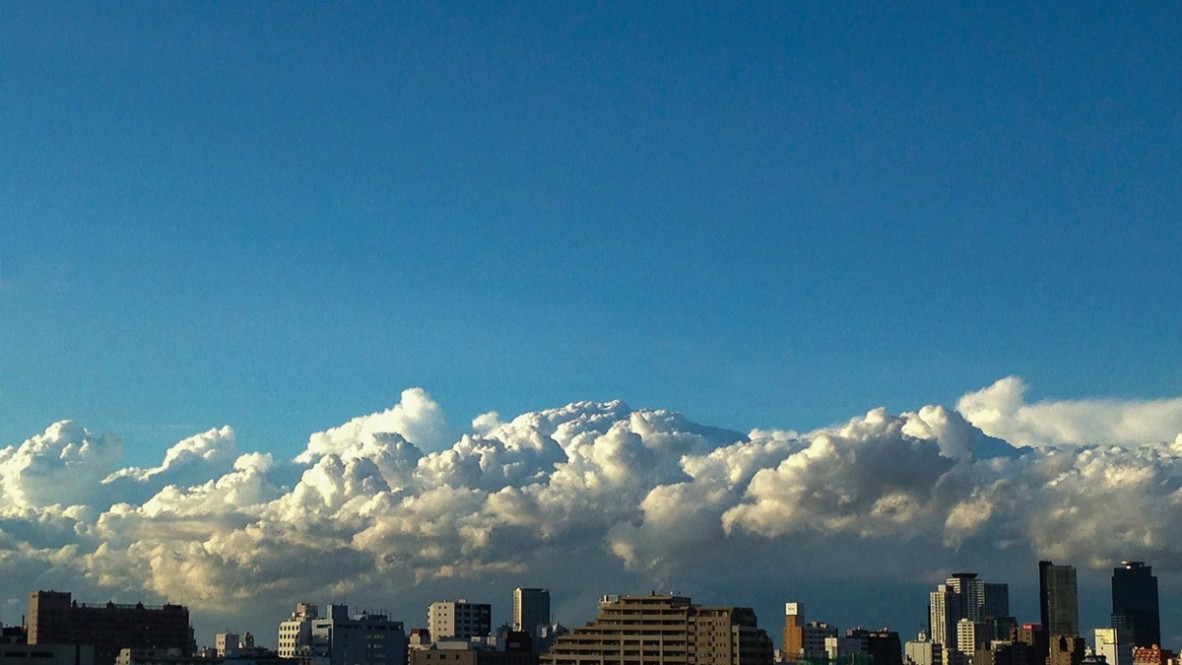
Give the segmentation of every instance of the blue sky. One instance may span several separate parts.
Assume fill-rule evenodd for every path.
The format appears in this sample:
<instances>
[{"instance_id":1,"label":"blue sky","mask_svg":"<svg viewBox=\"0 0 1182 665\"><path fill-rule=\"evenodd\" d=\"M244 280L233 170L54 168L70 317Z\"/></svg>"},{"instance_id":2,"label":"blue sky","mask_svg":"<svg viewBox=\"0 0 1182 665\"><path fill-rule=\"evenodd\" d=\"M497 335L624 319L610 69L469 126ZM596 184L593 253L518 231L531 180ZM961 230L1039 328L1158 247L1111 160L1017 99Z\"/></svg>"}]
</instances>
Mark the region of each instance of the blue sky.
<instances>
[{"instance_id":1,"label":"blue sky","mask_svg":"<svg viewBox=\"0 0 1182 665\"><path fill-rule=\"evenodd\" d=\"M129 561L151 560L152 518L201 502L203 482L246 485L243 513L278 521L318 487L368 477L366 500L396 501L398 477L441 492L443 456L408 457L375 480L359 465L334 468L326 458L388 459L391 431L428 453L447 445L477 417L494 409L505 420L581 400L623 400L634 409L667 409L687 416L659 432L698 447L697 423L731 430L853 428L848 451L904 433L942 452L927 460L933 480L949 475L949 421L1018 446L1128 445L1130 458L1096 448L1073 469L1082 482L1126 482L1117 498L1087 514L1093 529L1118 506L1148 514L1142 535L1182 523L1171 501L1182 428L1182 262L1182 5L1174 3L535 3L8 3L0 4L0 448L1 501L6 533L42 559L82 532L87 562L50 570L31 559L4 571L9 578L106 593L178 594L208 612L202 584L223 577L148 580L103 558L98 542L125 543ZM1080 564L1093 597L1102 597L1112 543L1048 541L1038 515L949 495L915 510L949 532L876 534L898 574L885 581L921 593L957 565L1029 586L1038 555ZM663 555L661 520L646 511L683 481L677 450L661 452L669 474L652 478L633 460L603 462L618 443L596 429L608 449L586 454L607 477L635 474L633 511L611 512L574 551L608 557L587 565L641 585L681 580L710 587L698 568L645 569ZM729 551L777 552L805 537L807 556L830 557L841 543L865 546L865 532L824 540L829 518L753 489L751 469L701 528L717 539L726 514L755 535L727 536ZM1021 464L979 461L973 478L999 476L1039 493L1065 457L1038 453ZM829 433L752 439L768 474ZM1181 534L1134 550L1162 570L1182 568ZM323 450L308 442L359 415L381 424ZM1001 570L960 544L984 534L1013 545ZM73 513L37 493L48 477L79 488ZM897 414L939 404L960 412L852 423L877 406ZM498 430L480 428L517 455L531 425ZM461 594L460 587L383 588L425 601ZM836 620L877 621L813 598L796 598ZM555 573L556 602L582 608L583 597ZM72 477L72 454L114 479ZM758 599L763 617L787 600L777 587ZM357 550L357 580L386 564ZM566 490L564 469L543 463L536 472ZM146 532L111 507L133 504ZM474 576L507 593L515 578ZM274 594L276 613L297 600L329 601ZM535 566L555 566L541 537ZM327 595L340 580L302 580ZM69 418L90 431L45 428ZM571 466L580 442L561 440ZM919 552L934 568L911 574ZM320 474L297 486L295 468ZM25 589L0 588L10 605Z\"/></svg>"},{"instance_id":2,"label":"blue sky","mask_svg":"<svg viewBox=\"0 0 1182 665\"><path fill-rule=\"evenodd\" d=\"M1180 393L1179 214L1182 53L1179 7L1168 4L1025 5L691 4L436 5L268 3L10 3L0 10L0 169L0 315L0 440L13 444L63 417L122 434L131 456L172 443L172 432L231 423L256 448L296 451L310 431L392 403L407 385L429 388L459 425L486 409L513 413L579 399L623 398L634 404L668 407L723 426L814 427L875 407L947 402L1009 374L1023 375L1042 395L1152 397Z\"/></svg>"}]
</instances>

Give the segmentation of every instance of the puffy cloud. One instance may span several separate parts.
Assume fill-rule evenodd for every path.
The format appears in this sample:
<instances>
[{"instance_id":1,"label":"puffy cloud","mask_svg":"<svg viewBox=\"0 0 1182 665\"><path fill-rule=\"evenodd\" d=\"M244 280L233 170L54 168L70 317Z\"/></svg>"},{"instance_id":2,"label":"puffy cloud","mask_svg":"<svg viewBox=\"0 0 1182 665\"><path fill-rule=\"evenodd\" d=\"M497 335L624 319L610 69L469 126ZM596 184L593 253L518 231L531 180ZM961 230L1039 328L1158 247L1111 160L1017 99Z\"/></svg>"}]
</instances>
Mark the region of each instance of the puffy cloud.
<instances>
[{"instance_id":1,"label":"puffy cloud","mask_svg":"<svg viewBox=\"0 0 1182 665\"><path fill-rule=\"evenodd\" d=\"M63 420L18 446L0 450L0 568L8 585L34 583L104 596L148 594L186 603L197 612L274 624L292 602L343 596L374 602L417 594L450 598L469 584L552 576L541 582L570 594L599 595L606 575L663 584L678 580L754 593L762 581L783 574L785 558L826 558L839 573L863 565L859 553L873 551L881 568L923 577L912 563L980 551L998 558L1017 551L1101 568L1120 558L1143 557L1164 568L1182 566L1182 435L1066 448L1042 445L1050 440L1101 441L1115 432L1109 420L1058 418L1083 409L1068 403L1048 412L1022 403L1021 383L1008 379L962 399L960 412L933 405L894 415L881 409L817 431L753 430L745 434L700 425L666 410L635 409L622 402L581 402L506 419L487 413L448 446L438 446L443 412L421 389L405 390L397 406L312 436L296 460L275 460L265 453L239 453L230 427L199 433L172 446L157 467L117 469L120 442ZM1040 448L1017 448L996 437L1014 431ZM1058 424L1036 428L1043 412ZM595 574L571 576L572 564ZM1145 411L1166 423L1157 405Z\"/></svg>"},{"instance_id":2,"label":"puffy cloud","mask_svg":"<svg viewBox=\"0 0 1182 665\"><path fill-rule=\"evenodd\" d=\"M1063 401L1043 401L1030 404L1025 401L1026 384L1018 377L1006 377L983 389L963 395L956 407L970 422L988 435L1004 439L1016 445L1044 446L1063 444L1103 444L1136 445L1174 440L1182 431L1182 398L1137 401L1102 399Z\"/></svg>"}]
</instances>

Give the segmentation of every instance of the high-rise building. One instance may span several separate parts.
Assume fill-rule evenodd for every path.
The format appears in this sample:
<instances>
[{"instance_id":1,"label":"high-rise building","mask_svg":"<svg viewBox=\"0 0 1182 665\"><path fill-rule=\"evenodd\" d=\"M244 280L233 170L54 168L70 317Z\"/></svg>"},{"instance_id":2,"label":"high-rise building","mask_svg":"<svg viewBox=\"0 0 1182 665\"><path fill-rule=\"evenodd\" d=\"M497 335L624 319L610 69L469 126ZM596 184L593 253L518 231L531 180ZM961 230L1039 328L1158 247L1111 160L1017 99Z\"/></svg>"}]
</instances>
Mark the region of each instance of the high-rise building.
<instances>
[{"instance_id":1,"label":"high-rise building","mask_svg":"<svg viewBox=\"0 0 1182 665\"><path fill-rule=\"evenodd\" d=\"M932 640L944 644L946 649L955 649L970 657L974 648L961 649L959 623L966 619L972 623L981 623L988 617L1000 618L1009 616L1008 585L999 583L986 583L978 579L976 573L956 573L943 584L937 586L937 590L929 594L929 626ZM952 658L945 658L949 663Z\"/></svg>"},{"instance_id":2,"label":"high-rise building","mask_svg":"<svg viewBox=\"0 0 1182 665\"><path fill-rule=\"evenodd\" d=\"M791 602L785 604L785 622L782 640L782 656L784 661L794 661L803 655L803 606L799 603Z\"/></svg>"},{"instance_id":3,"label":"high-rise building","mask_svg":"<svg viewBox=\"0 0 1182 665\"><path fill-rule=\"evenodd\" d=\"M1070 636L1079 636L1078 600L1076 570L1072 565L1056 565L1049 561L1039 561L1039 582L1040 618L1049 636L1065 635Z\"/></svg>"},{"instance_id":4,"label":"high-rise building","mask_svg":"<svg viewBox=\"0 0 1182 665\"><path fill-rule=\"evenodd\" d=\"M73 601L71 592L37 591L30 593L27 644L90 644L95 646L95 665L113 665L122 648L145 649L174 649L183 654L192 654L194 647L188 609L180 605L147 606L141 603L133 604L89 604Z\"/></svg>"},{"instance_id":5,"label":"high-rise building","mask_svg":"<svg viewBox=\"0 0 1182 665\"><path fill-rule=\"evenodd\" d=\"M530 633L531 638L539 637L539 628L543 626L549 626L551 622L550 605L550 595L548 589L532 588L515 588L513 599L513 630Z\"/></svg>"},{"instance_id":6,"label":"high-rise building","mask_svg":"<svg viewBox=\"0 0 1182 665\"><path fill-rule=\"evenodd\" d=\"M697 606L687 597L654 594L647 596L606 596L600 601L597 619L558 638L541 659L542 665L680 665L690 663L701 665L772 665L772 640L758 627L755 614L750 608Z\"/></svg>"},{"instance_id":7,"label":"high-rise building","mask_svg":"<svg viewBox=\"0 0 1182 665\"><path fill-rule=\"evenodd\" d=\"M1160 644L1160 627L1157 578L1152 575L1152 568L1139 561L1123 561L1121 567L1114 569L1112 577L1112 627L1130 630L1134 647L1149 647Z\"/></svg>"},{"instance_id":8,"label":"high-rise building","mask_svg":"<svg viewBox=\"0 0 1182 665\"><path fill-rule=\"evenodd\" d=\"M1108 665L1132 665L1133 646L1129 632L1125 629L1109 628L1095 628L1094 633L1094 653L1104 656Z\"/></svg>"},{"instance_id":9,"label":"high-rise building","mask_svg":"<svg viewBox=\"0 0 1182 665\"><path fill-rule=\"evenodd\" d=\"M465 597L454 601L440 601L430 604L428 611L428 627L432 640L438 641L449 638L468 639L476 637L488 637L491 632L491 604L469 603Z\"/></svg>"}]
</instances>

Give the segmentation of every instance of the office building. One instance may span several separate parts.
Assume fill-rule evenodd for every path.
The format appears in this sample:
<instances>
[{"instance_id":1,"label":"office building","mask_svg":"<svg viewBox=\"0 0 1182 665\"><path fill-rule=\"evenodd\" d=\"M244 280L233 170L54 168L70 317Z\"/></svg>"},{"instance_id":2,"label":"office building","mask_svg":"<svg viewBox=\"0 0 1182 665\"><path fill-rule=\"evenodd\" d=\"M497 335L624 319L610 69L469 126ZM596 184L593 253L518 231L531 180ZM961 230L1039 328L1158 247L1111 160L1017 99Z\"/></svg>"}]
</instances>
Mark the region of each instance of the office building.
<instances>
[{"instance_id":1,"label":"office building","mask_svg":"<svg viewBox=\"0 0 1182 665\"><path fill-rule=\"evenodd\" d=\"M319 617L311 620L311 647L308 655L326 665L406 665L407 641L402 622L389 620L386 614L363 612L350 616L346 605L328 605L327 617Z\"/></svg>"},{"instance_id":2,"label":"office building","mask_svg":"<svg viewBox=\"0 0 1182 665\"><path fill-rule=\"evenodd\" d=\"M1150 647L1160 644L1160 627L1157 578L1152 575L1152 568L1139 561L1123 561L1121 567L1114 569L1111 581L1112 585L1112 627L1130 630L1134 647Z\"/></svg>"},{"instance_id":3,"label":"office building","mask_svg":"<svg viewBox=\"0 0 1182 665\"><path fill-rule=\"evenodd\" d=\"M547 589L533 588L515 588L513 598L513 630L529 633L531 637L538 637L540 628L551 625L550 602L550 594Z\"/></svg>"},{"instance_id":4,"label":"office building","mask_svg":"<svg viewBox=\"0 0 1182 665\"><path fill-rule=\"evenodd\" d=\"M1094 633L1094 652L1105 657L1106 662L1110 665L1132 665L1133 646L1129 632L1125 629L1107 627L1109 628L1095 628Z\"/></svg>"},{"instance_id":5,"label":"office building","mask_svg":"<svg viewBox=\"0 0 1182 665\"><path fill-rule=\"evenodd\" d=\"M113 665L122 648L175 649L186 656L195 650L190 626L188 608L178 605L147 606L143 604L118 604L111 602L100 604L77 603L69 592L36 591L29 594L28 641L29 645L56 644L95 645L94 665Z\"/></svg>"},{"instance_id":6,"label":"office building","mask_svg":"<svg viewBox=\"0 0 1182 665\"><path fill-rule=\"evenodd\" d=\"M1053 636L1061 635L1076 636L1080 634L1078 611L1078 600L1076 570L1072 565L1056 565L1049 561L1039 561L1039 586L1040 620L1048 635Z\"/></svg>"},{"instance_id":7,"label":"office building","mask_svg":"<svg viewBox=\"0 0 1182 665\"><path fill-rule=\"evenodd\" d=\"M600 601L597 619L558 638L547 652L540 657L542 665L681 665L688 663L699 665L772 665L772 640L757 625L755 613L750 608L697 606L687 597L654 594L647 596L606 596Z\"/></svg>"},{"instance_id":8,"label":"office building","mask_svg":"<svg viewBox=\"0 0 1182 665\"><path fill-rule=\"evenodd\" d=\"M454 601L441 601L430 604L428 611L428 629L433 640L438 641L451 638L466 639L477 637L488 637L491 632L491 604L469 603L464 597Z\"/></svg>"}]
</instances>

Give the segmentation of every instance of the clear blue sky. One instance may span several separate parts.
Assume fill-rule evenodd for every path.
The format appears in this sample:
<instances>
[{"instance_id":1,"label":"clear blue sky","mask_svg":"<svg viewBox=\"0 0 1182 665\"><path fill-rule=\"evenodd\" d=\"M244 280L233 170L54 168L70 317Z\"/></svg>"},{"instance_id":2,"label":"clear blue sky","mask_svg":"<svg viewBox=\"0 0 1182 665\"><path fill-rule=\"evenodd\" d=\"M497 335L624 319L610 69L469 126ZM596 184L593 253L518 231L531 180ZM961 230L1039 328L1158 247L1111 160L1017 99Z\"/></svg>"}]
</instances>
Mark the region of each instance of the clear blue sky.
<instances>
[{"instance_id":1,"label":"clear blue sky","mask_svg":"<svg viewBox=\"0 0 1182 665\"><path fill-rule=\"evenodd\" d=\"M1008 374L1023 376L1041 396L1153 397L1182 394L1182 263L1182 6L1177 3L536 3L7 3L0 5L0 444L16 444L63 417L125 438L130 461L149 463L179 437L226 423L238 429L239 448L295 455L310 433L391 405L408 385L427 388L459 428L486 409L509 415L581 399L621 398L633 405L668 408L723 427L816 427L883 405L893 410L945 403Z\"/></svg>"}]
</instances>

